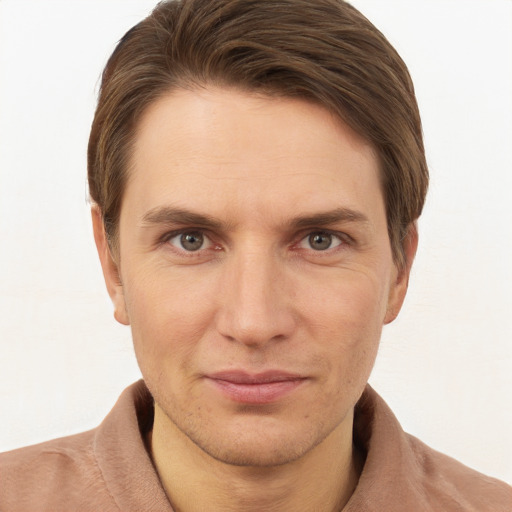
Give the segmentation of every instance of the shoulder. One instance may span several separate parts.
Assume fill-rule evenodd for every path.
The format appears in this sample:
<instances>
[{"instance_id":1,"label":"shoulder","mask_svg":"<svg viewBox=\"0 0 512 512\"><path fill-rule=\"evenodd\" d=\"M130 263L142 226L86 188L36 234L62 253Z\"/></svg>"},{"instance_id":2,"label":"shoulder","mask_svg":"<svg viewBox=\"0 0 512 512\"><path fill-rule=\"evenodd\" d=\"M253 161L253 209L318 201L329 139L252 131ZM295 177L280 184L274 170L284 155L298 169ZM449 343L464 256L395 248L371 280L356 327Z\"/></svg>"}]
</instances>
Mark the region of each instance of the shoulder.
<instances>
[{"instance_id":1,"label":"shoulder","mask_svg":"<svg viewBox=\"0 0 512 512\"><path fill-rule=\"evenodd\" d=\"M422 492L430 503L434 510L447 510L476 511L492 510L494 512L510 512L512 508L512 487L501 481L478 472L468 467L456 460L431 448L412 435L404 434L414 458L419 479L417 483L421 486Z\"/></svg>"},{"instance_id":2,"label":"shoulder","mask_svg":"<svg viewBox=\"0 0 512 512\"><path fill-rule=\"evenodd\" d=\"M356 512L366 511L370 512L396 512L400 511L429 512L447 511L454 512L512 512L512 488L505 483L477 472L452 458L431 448L415 437L406 433L385 401L368 385L356 407L354 419L354 443L367 455L359 481L348 510Z\"/></svg>"},{"instance_id":3,"label":"shoulder","mask_svg":"<svg viewBox=\"0 0 512 512\"><path fill-rule=\"evenodd\" d=\"M109 510L104 504L112 502L111 510L117 510L105 487L99 466L96 461L94 450L95 429L83 433L46 442L0 454L0 509L5 511L38 510L50 510L54 511L76 509L85 509L83 504L92 505L91 496L101 499L103 510Z\"/></svg>"}]
</instances>

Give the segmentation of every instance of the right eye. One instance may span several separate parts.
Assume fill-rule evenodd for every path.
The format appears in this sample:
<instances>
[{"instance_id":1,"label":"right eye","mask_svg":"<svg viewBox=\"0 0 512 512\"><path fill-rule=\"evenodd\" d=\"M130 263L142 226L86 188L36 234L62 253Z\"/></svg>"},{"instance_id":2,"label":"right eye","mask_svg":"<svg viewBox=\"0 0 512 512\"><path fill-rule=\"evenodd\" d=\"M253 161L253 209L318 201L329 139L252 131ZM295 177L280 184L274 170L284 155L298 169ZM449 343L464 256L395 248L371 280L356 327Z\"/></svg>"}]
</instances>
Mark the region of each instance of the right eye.
<instances>
[{"instance_id":1,"label":"right eye","mask_svg":"<svg viewBox=\"0 0 512 512\"><path fill-rule=\"evenodd\" d=\"M206 249L212 246L212 242L200 231L187 231L176 234L168 239L168 243L172 245L176 248L188 252L194 252L198 251L202 249Z\"/></svg>"}]
</instances>

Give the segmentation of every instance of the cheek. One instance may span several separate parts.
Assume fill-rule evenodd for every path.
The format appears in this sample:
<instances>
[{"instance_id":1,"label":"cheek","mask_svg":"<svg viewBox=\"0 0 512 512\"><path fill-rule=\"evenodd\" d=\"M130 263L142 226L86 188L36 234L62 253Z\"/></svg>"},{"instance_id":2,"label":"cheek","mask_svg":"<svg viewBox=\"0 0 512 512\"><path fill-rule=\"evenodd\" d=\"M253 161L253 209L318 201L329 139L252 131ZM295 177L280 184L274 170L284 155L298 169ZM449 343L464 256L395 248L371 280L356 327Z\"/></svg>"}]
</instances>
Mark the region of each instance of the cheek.
<instances>
[{"instance_id":1,"label":"cheek","mask_svg":"<svg viewBox=\"0 0 512 512\"><path fill-rule=\"evenodd\" d=\"M304 286L301 295L304 299L302 307L313 324L350 334L350 339L365 338L367 333L381 330L387 307L387 279L372 273L350 271L342 271L323 280L316 279Z\"/></svg>"},{"instance_id":2,"label":"cheek","mask_svg":"<svg viewBox=\"0 0 512 512\"><path fill-rule=\"evenodd\" d=\"M191 358L196 344L210 324L212 314L210 310L211 301L205 293L205 283L198 279L193 282L189 280L171 276L167 273L138 271L136 276L127 276L129 285L124 289L127 312L129 316L135 350L141 369L149 364L160 365L165 364L176 364L187 365L187 361ZM168 362L170 353L174 357Z\"/></svg>"},{"instance_id":3,"label":"cheek","mask_svg":"<svg viewBox=\"0 0 512 512\"><path fill-rule=\"evenodd\" d=\"M319 289L317 293L308 301L309 307L304 307L309 319L305 323L311 329L310 336L323 344L322 348L327 354L336 369L332 374L338 379L342 379L344 384L350 383L354 380L365 380L369 375L375 359L380 339L387 303L387 295L383 280L371 275L343 275Z\"/></svg>"}]
</instances>

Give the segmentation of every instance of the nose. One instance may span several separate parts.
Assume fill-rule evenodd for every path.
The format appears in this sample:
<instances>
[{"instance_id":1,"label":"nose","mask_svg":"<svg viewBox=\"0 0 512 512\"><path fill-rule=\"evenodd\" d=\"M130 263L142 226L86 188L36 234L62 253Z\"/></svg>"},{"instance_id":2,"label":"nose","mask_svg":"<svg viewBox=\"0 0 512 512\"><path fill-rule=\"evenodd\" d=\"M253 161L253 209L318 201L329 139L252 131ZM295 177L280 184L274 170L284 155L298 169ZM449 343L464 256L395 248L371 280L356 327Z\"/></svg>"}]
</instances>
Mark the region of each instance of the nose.
<instances>
[{"instance_id":1,"label":"nose","mask_svg":"<svg viewBox=\"0 0 512 512\"><path fill-rule=\"evenodd\" d=\"M240 251L226 262L223 275L222 289L219 296L219 306L217 314L217 331L227 339L255 347L262 346L268 343L286 339L292 335L295 328L296 320L293 309L290 285L287 281L285 263L277 256L259 249L244 251Z\"/></svg>"}]
</instances>

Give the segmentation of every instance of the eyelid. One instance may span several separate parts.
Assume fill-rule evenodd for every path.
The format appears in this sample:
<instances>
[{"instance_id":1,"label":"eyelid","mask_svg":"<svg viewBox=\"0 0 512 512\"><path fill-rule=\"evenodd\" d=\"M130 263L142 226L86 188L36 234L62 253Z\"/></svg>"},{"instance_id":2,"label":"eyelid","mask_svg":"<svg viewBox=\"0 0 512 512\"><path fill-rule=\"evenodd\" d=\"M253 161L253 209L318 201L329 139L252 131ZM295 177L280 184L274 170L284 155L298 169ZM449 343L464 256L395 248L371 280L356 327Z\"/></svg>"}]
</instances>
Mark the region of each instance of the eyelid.
<instances>
[{"instance_id":1,"label":"eyelid","mask_svg":"<svg viewBox=\"0 0 512 512\"><path fill-rule=\"evenodd\" d=\"M352 237L346 233L334 230L323 228L314 228L303 231L298 235L298 239L293 245L298 246L309 237L314 234L324 234L329 235L338 239L339 243L323 251L319 250L315 250L312 248L305 248L299 247L300 249L309 250L319 254L324 253L329 253L330 251L338 249L341 246L353 245L354 241Z\"/></svg>"},{"instance_id":2,"label":"eyelid","mask_svg":"<svg viewBox=\"0 0 512 512\"><path fill-rule=\"evenodd\" d=\"M165 231L162 235L159 236L158 241L163 243L168 241L174 237L187 233L200 233L208 237L208 235L204 229L192 227L192 228L187 227L185 228L181 228L173 229L169 231Z\"/></svg>"},{"instance_id":3,"label":"eyelid","mask_svg":"<svg viewBox=\"0 0 512 512\"><path fill-rule=\"evenodd\" d=\"M353 239L350 235L345 232L326 228L309 228L311 229L304 230L296 236L299 240L299 241L313 234L319 233L324 234L330 235L338 238L342 241L347 242L347 243L353 241Z\"/></svg>"},{"instance_id":4,"label":"eyelid","mask_svg":"<svg viewBox=\"0 0 512 512\"><path fill-rule=\"evenodd\" d=\"M180 233L168 239L168 242L179 250L184 250L184 252L197 252L208 249L212 244L211 240L205 234L195 231ZM192 235L197 235L197 234L201 235L201 241L202 243L200 248L195 250L188 250L180 246L182 242L183 235ZM172 241L176 239L177 243L175 246Z\"/></svg>"},{"instance_id":5,"label":"eyelid","mask_svg":"<svg viewBox=\"0 0 512 512\"><path fill-rule=\"evenodd\" d=\"M212 239L211 235L205 229L192 227L193 228L188 227L186 228L180 228L170 231L165 232L163 235L158 238L157 245L163 245L168 244L176 250L182 253L190 256L197 255L206 250L216 246L215 242ZM204 238L205 242L207 242L207 246L197 250L198 251L188 251L175 245L169 243L172 239L183 235L189 233L189 234L196 233L200 233Z\"/></svg>"}]
</instances>

